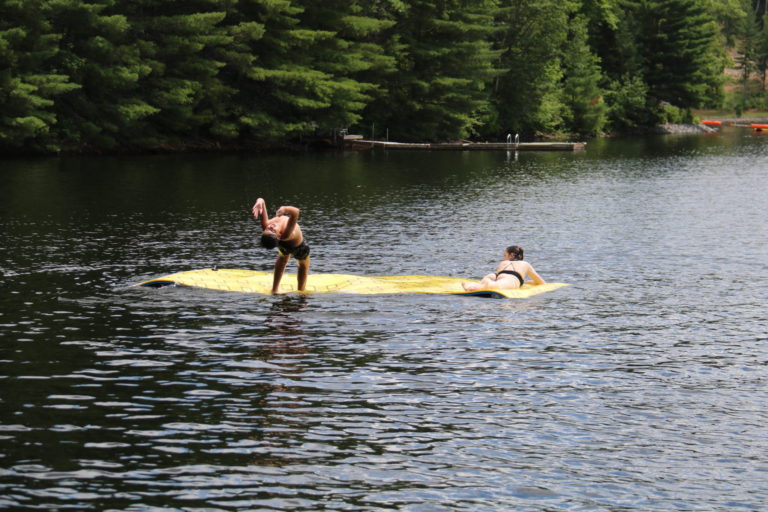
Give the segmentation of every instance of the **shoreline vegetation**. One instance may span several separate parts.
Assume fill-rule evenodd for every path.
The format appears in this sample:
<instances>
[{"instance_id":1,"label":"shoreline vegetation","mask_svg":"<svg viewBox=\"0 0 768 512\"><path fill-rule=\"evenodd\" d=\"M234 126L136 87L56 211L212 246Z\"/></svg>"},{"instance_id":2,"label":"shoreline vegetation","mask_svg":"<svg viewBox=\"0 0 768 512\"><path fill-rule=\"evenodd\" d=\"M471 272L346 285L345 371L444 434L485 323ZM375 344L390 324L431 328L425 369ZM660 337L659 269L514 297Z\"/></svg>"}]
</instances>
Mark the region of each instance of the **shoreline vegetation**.
<instances>
[{"instance_id":1,"label":"shoreline vegetation","mask_svg":"<svg viewBox=\"0 0 768 512\"><path fill-rule=\"evenodd\" d=\"M108 150L93 147L61 148L56 151L48 152L20 149L1 152L0 157L39 156L83 156L147 154L222 153L295 153L321 151L363 151L370 149L364 146L333 141L331 137L319 137L305 137L301 140L291 141L238 141L196 140L187 142L168 143L154 147L138 148L112 148ZM594 136L607 138L657 135L673 135L715 133L718 129L699 123L666 123L650 127L644 127L620 133L605 133ZM520 143L524 144L553 142L571 140L575 143L587 145L584 140L577 140L561 134L550 134L536 137L533 141ZM462 139L441 141L430 144L445 145L456 143L487 143L490 150L497 149L489 146L500 145L505 141L479 141ZM748 121L768 121L768 117L748 118L727 117L721 119L723 123L736 123Z\"/></svg>"},{"instance_id":2,"label":"shoreline vegetation","mask_svg":"<svg viewBox=\"0 0 768 512\"><path fill-rule=\"evenodd\" d=\"M504 142L510 135L526 142L627 134L696 131L698 109L727 110L738 114L767 107L768 27L765 0L473 0L437 3L432 0L284 0L211 0L120 2L113 0L33 0L0 4L0 154L82 154L300 150L338 146L345 133L360 134L367 139L417 143L468 141Z\"/></svg>"}]
</instances>

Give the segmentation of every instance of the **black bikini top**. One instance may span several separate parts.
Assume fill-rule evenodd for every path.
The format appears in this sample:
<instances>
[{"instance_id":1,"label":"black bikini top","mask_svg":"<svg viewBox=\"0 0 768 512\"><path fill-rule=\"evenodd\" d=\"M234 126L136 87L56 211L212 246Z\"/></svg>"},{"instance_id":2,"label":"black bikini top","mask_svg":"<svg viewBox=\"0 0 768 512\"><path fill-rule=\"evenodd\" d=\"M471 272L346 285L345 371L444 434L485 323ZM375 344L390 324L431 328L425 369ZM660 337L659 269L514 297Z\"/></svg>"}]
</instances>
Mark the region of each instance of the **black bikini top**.
<instances>
[{"instance_id":1,"label":"black bikini top","mask_svg":"<svg viewBox=\"0 0 768 512\"><path fill-rule=\"evenodd\" d=\"M496 273L497 278L500 274L507 274L514 275L519 281L521 287L524 283L524 279L520 273L514 270L506 270L506 269Z\"/></svg>"}]
</instances>

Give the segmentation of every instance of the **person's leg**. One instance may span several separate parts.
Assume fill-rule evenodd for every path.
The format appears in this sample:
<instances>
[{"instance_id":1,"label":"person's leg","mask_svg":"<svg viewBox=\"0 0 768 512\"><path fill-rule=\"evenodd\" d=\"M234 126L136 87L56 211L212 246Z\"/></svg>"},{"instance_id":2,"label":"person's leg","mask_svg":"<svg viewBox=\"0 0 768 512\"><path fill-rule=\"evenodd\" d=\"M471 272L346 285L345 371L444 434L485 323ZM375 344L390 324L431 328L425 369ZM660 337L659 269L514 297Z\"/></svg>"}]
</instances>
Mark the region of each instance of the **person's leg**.
<instances>
[{"instance_id":1,"label":"person's leg","mask_svg":"<svg viewBox=\"0 0 768 512\"><path fill-rule=\"evenodd\" d=\"M307 278L309 273L310 263L310 256L308 256L302 260L298 260L298 271L297 275L298 285L298 290L303 291L305 290Z\"/></svg>"},{"instance_id":2,"label":"person's leg","mask_svg":"<svg viewBox=\"0 0 768 512\"><path fill-rule=\"evenodd\" d=\"M281 280L290 257L289 255L285 255L279 254L275 262L273 279L272 294L277 294Z\"/></svg>"}]
</instances>

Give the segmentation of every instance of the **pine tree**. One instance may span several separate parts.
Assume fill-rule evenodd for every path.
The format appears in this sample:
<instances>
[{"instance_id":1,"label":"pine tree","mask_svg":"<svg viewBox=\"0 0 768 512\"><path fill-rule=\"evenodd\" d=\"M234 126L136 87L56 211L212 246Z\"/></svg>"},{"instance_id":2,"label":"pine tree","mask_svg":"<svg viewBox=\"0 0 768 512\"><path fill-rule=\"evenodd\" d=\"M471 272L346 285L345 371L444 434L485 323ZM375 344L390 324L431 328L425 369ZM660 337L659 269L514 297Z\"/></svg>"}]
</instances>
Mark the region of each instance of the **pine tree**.
<instances>
[{"instance_id":1,"label":"pine tree","mask_svg":"<svg viewBox=\"0 0 768 512\"><path fill-rule=\"evenodd\" d=\"M599 59L602 72L609 79L615 79L628 74L633 74L639 71L639 58L631 29L628 24L625 9L627 5L624 0L583 0L578 12L587 19L587 28L589 36L589 45L593 52Z\"/></svg>"},{"instance_id":2,"label":"pine tree","mask_svg":"<svg viewBox=\"0 0 768 512\"><path fill-rule=\"evenodd\" d=\"M758 43L756 48L758 56L758 71L760 74L761 90L764 94L766 91L766 75L768 71L768 15L763 15L763 26L759 36Z\"/></svg>"},{"instance_id":3,"label":"pine tree","mask_svg":"<svg viewBox=\"0 0 768 512\"><path fill-rule=\"evenodd\" d=\"M304 11L300 16L304 27L332 33L322 44L315 45L308 56L312 67L328 75L328 80L318 86L318 95L322 94L328 106L315 112L315 119L321 129L348 127L360 121L362 109L370 102L377 88L374 82L367 80L380 78L395 69L395 60L375 41L382 31L394 25L394 21L366 15L372 3L353 0L326 0L322 2L303 0Z\"/></svg>"},{"instance_id":4,"label":"pine tree","mask_svg":"<svg viewBox=\"0 0 768 512\"><path fill-rule=\"evenodd\" d=\"M128 134L134 131L142 131L135 126L148 116L160 111L140 98L140 80L151 72L151 67L142 64L137 45L127 37L130 29L126 16L117 14L109 15L103 14L115 5L115 0L95 0L91 2L80 0L53 0L49 2L51 22L57 33L61 34L60 50L57 56L57 66L68 74L79 88L57 98L55 110L60 121L56 135L63 144L73 149L83 148L112 149L123 143L129 143Z\"/></svg>"},{"instance_id":5,"label":"pine tree","mask_svg":"<svg viewBox=\"0 0 768 512\"><path fill-rule=\"evenodd\" d=\"M48 6L43 0L6 0L0 4L0 149L11 150L57 150L55 127L58 120L53 107L57 96L78 88L77 84L71 83L69 77L58 70L55 63L59 50L60 35L53 32L49 19Z\"/></svg>"},{"instance_id":6,"label":"pine tree","mask_svg":"<svg viewBox=\"0 0 768 512\"><path fill-rule=\"evenodd\" d=\"M494 2L484 0L458 1L414 0L408 3L408 7L397 14L397 22L392 37L396 41L395 54L399 73L384 83L389 94L384 105L373 105L371 109L383 116L381 130L388 129L390 134L400 140L442 140L472 136L486 120L490 112L490 92L486 86L495 74L493 62L496 55L489 43L489 35L493 28Z\"/></svg>"},{"instance_id":7,"label":"pine tree","mask_svg":"<svg viewBox=\"0 0 768 512\"><path fill-rule=\"evenodd\" d=\"M188 144L191 139L207 136L218 119L218 105L227 103L233 91L220 82L219 71L225 64L217 58L217 52L232 41L221 25L226 15L223 10L213 10L226 4L225 0L188 0L182 3L171 0L136 0L129 3L117 3L114 7L126 16L134 42L139 52L139 69L149 71L138 81L141 93L134 101L141 115L143 109L157 111L135 126L140 130L129 134L132 141L140 146L153 147L168 143Z\"/></svg>"},{"instance_id":8,"label":"pine tree","mask_svg":"<svg viewBox=\"0 0 768 512\"><path fill-rule=\"evenodd\" d=\"M256 20L261 14L252 12L257 4L246 0L241 1L226 8L226 15L223 25L223 30L230 39L230 43L219 48L217 54L224 65L218 75L224 87L228 87L233 92L226 107L221 108L215 121L211 128L211 133L227 140L235 140L246 134L252 136L260 131L264 117L255 101L264 100L254 95L250 77L258 58L254 53L254 49L265 36L266 32L265 24Z\"/></svg>"},{"instance_id":9,"label":"pine tree","mask_svg":"<svg viewBox=\"0 0 768 512\"><path fill-rule=\"evenodd\" d=\"M636 36L640 55L643 59L641 67L644 79L648 85L650 97L659 102L667 102L684 109L697 107L705 101L711 87L716 86L723 72L716 73L711 64L719 60L716 51L716 28L712 18L700 0L640 0L635 11L637 26Z\"/></svg>"},{"instance_id":10,"label":"pine tree","mask_svg":"<svg viewBox=\"0 0 768 512\"><path fill-rule=\"evenodd\" d=\"M601 72L598 59L592 52L588 44L587 21L583 16L578 16L571 21L571 36L565 47L563 64L565 76L563 86L563 98L566 109L566 126L569 131L584 134L593 135L599 133L603 128L606 122L606 114L607 110L599 84L601 77Z\"/></svg>"},{"instance_id":11,"label":"pine tree","mask_svg":"<svg viewBox=\"0 0 768 512\"><path fill-rule=\"evenodd\" d=\"M732 48L741 34L742 21L748 12L752 12L750 5L755 1L753 0L703 0L707 9L718 24L720 29L720 34L723 39L723 47L727 47Z\"/></svg>"},{"instance_id":12,"label":"pine tree","mask_svg":"<svg viewBox=\"0 0 768 512\"><path fill-rule=\"evenodd\" d=\"M744 36L744 40L753 38L752 49L754 53L754 64L760 80L760 87L761 93L766 93L766 74L768 71L768 0L753 0L753 13L755 22L754 33L750 35L746 30Z\"/></svg>"},{"instance_id":13,"label":"pine tree","mask_svg":"<svg viewBox=\"0 0 768 512\"><path fill-rule=\"evenodd\" d=\"M575 4L556 0L502 0L496 23L502 28L496 33L495 46L502 53L497 68L505 70L494 82L494 100L498 115L497 119L488 129L498 135L518 132L530 136L540 132L552 132L562 125L563 106L560 87L563 76L561 64L561 49L567 39L569 15L575 10Z\"/></svg>"},{"instance_id":14,"label":"pine tree","mask_svg":"<svg viewBox=\"0 0 768 512\"><path fill-rule=\"evenodd\" d=\"M394 22L366 14L374 7L365 1L330 0L324 3L307 0L241 0L227 20L227 29L233 37L233 44L225 53L226 66L222 72L225 82L237 89L234 121L243 137L265 140L281 140L307 134L326 133L334 129L347 127L357 122L377 87L367 79L379 77L386 69L393 69L393 59L385 53L376 41L377 34Z\"/></svg>"},{"instance_id":15,"label":"pine tree","mask_svg":"<svg viewBox=\"0 0 768 512\"><path fill-rule=\"evenodd\" d=\"M312 30L301 25L300 16L304 9L295 2L288 0L241 0L229 21L232 29L237 32L235 41L239 46L242 58L236 61L230 59L228 69L225 70L227 83L237 88L237 107L236 118L241 136L265 140L283 139L315 131L318 125L318 113L331 107L327 92L334 76L314 67L311 49L333 39L335 35L332 31Z\"/></svg>"}]
</instances>

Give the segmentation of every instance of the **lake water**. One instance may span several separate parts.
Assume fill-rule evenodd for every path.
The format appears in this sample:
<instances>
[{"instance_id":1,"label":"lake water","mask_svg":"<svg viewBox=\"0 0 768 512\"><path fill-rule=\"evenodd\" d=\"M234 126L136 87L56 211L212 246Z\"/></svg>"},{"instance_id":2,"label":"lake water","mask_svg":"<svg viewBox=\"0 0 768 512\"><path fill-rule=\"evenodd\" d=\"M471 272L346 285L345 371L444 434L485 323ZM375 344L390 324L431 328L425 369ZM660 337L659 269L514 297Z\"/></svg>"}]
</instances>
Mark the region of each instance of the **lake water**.
<instances>
[{"instance_id":1,"label":"lake water","mask_svg":"<svg viewBox=\"0 0 768 512\"><path fill-rule=\"evenodd\" d=\"M768 328L768 136L733 130L717 135L591 141L584 153L415 152L279 155L209 155L10 159L0 161L0 510L151 511L342 510L347 511L764 510L768 499ZM131 286L143 280L178 271L209 267L271 270L275 254L257 247L256 224L247 211L258 196L265 197L271 212L284 203L302 208L302 227L313 251L312 271L372 275L423 274L479 278L493 269L505 246L517 243L543 278L572 285L530 300L502 300L426 295L359 295L261 296L174 287L151 289Z\"/></svg>"}]
</instances>

